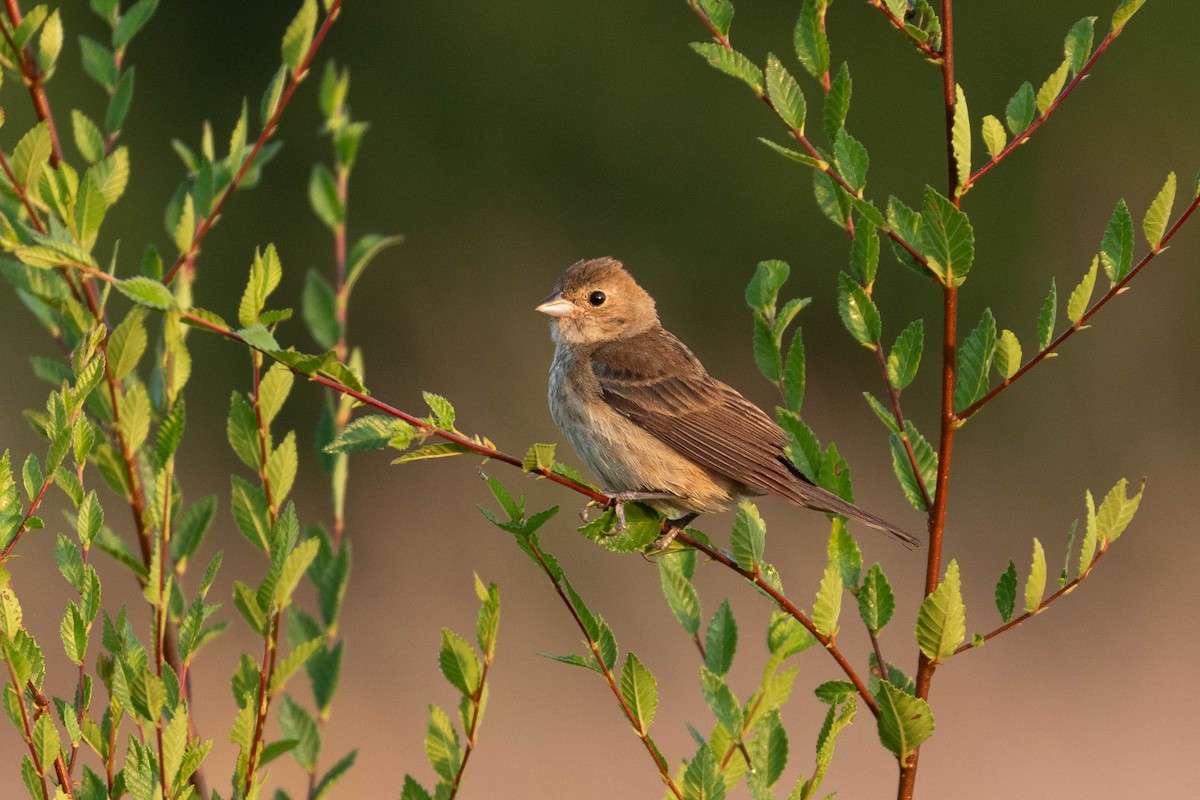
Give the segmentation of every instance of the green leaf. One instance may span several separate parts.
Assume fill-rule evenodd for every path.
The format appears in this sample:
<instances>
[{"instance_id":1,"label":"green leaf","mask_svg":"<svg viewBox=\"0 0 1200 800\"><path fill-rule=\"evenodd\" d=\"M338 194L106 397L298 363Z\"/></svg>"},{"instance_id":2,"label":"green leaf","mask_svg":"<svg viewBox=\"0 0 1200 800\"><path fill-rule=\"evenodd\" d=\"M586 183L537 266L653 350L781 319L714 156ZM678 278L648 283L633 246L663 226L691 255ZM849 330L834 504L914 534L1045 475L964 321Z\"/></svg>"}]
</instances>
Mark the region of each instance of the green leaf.
<instances>
[{"instance_id":1,"label":"green leaf","mask_svg":"<svg viewBox=\"0 0 1200 800\"><path fill-rule=\"evenodd\" d=\"M839 518L835 518L832 524L830 536L827 547L827 557L830 562L836 564L841 578L843 587L853 592L857 589L861 575L862 563L862 554L857 544L850 535L844 522Z\"/></svg>"},{"instance_id":2,"label":"green leaf","mask_svg":"<svg viewBox=\"0 0 1200 800\"><path fill-rule=\"evenodd\" d=\"M281 50L283 63L294 76L298 72L314 38L318 13L316 0L304 0L300 10L290 23L282 39Z\"/></svg>"},{"instance_id":3,"label":"green leaf","mask_svg":"<svg viewBox=\"0 0 1200 800\"><path fill-rule=\"evenodd\" d=\"M1039 312L1037 320L1037 329L1039 350L1044 350L1052 341L1056 318L1057 296L1055 280L1052 278L1050 290Z\"/></svg>"},{"instance_id":4,"label":"green leaf","mask_svg":"<svg viewBox=\"0 0 1200 800\"><path fill-rule=\"evenodd\" d=\"M33 726L32 739L32 745L40 763L45 765L44 769L49 770L50 766L61 753L62 745L59 734L50 714L44 713L39 716Z\"/></svg>"},{"instance_id":5,"label":"green leaf","mask_svg":"<svg viewBox=\"0 0 1200 800\"><path fill-rule=\"evenodd\" d=\"M256 251L246 286L239 307L238 319L243 328L249 328L258 322L267 298L277 287L282 277L282 269L274 244L269 244L264 252Z\"/></svg>"},{"instance_id":6,"label":"green leaf","mask_svg":"<svg viewBox=\"0 0 1200 800\"><path fill-rule=\"evenodd\" d=\"M881 323L878 311L870 297L862 287L844 272L839 272L838 306L839 314L845 327L858 342L872 348L879 341L881 334Z\"/></svg>"},{"instance_id":7,"label":"green leaf","mask_svg":"<svg viewBox=\"0 0 1200 800\"><path fill-rule=\"evenodd\" d=\"M1123 198L1118 204L1106 227L1102 238L1100 258L1106 273L1112 283L1122 280L1128 273L1132 264L1133 240L1132 218Z\"/></svg>"},{"instance_id":8,"label":"green leaf","mask_svg":"<svg viewBox=\"0 0 1200 800\"><path fill-rule=\"evenodd\" d=\"M122 294L141 305L160 310L170 310L176 308L175 298L170 289L161 282L142 276L135 276L116 282L116 287Z\"/></svg>"},{"instance_id":9,"label":"green leaf","mask_svg":"<svg viewBox=\"0 0 1200 800\"><path fill-rule=\"evenodd\" d=\"M320 732L315 721L309 713L289 697L285 695L281 700L278 713L281 733L284 739L298 742L291 752L297 761L307 772L315 769L320 746Z\"/></svg>"},{"instance_id":10,"label":"green leaf","mask_svg":"<svg viewBox=\"0 0 1200 800\"><path fill-rule=\"evenodd\" d=\"M934 717L927 702L902 691L886 681L881 681L875 695L880 711L877 721L878 732L881 743L901 761L905 762L912 751L932 735L935 727Z\"/></svg>"},{"instance_id":11,"label":"green leaf","mask_svg":"<svg viewBox=\"0 0 1200 800\"><path fill-rule=\"evenodd\" d=\"M540 443L531 446L523 458L522 467L525 471L551 470L555 463L555 455L556 445Z\"/></svg>"},{"instance_id":12,"label":"green leaf","mask_svg":"<svg viewBox=\"0 0 1200 800\"><path fill-rule=\"evenodd\" d=\"M960 191L966 184L971 174L971 153L972 145L969 114L964 92L961 86L956 84L955 89L956 100L954 110L951 137L951 143L957 171L957 186Z\"/></svg>"},{"instance_id":13,"label":"green leaf","mask_svg":"<svg viewBox=\"0 0 1200 800\"><path fill-rule=\"evenodd\" d=\"M113 379L119 382L134 371L147 346L147 332L143 322L144 310L141 306L133 306L123 321L111 332L107 346L109 368Z\"/></svg>"},{"instance_id":14,"label":"green leaf","mask_svg":"<svg viewBox=\"0 0 1200 800\"><path fill-rule=\"evenodd\" d=\"M829 70L830 58L830 48L823 24L824 3L813 0L804 0L798 21L794 31L794 45L797 57L810 75L820 81Z\"/></svg>"},{"instance_id":15,"label":"green leaf","mask_svg":"<svg viewBox=\"0 0 1200 800\"><path fill-rule=\"evenodd\" d=\"M665 554L656 559L658 564L661 588L670 609L687 634L696 636L702 620L702 615L699 597L691 581L688 569L685 565L689 562L694 570L695 551L684 550Z\"/></svg>"},{"instance_id":16,"label":"green leaf","mask_svg":"<svg viewBox=\"0 0 1200 800\"><path fill-rule=\"evenodd\" d=\"M1095 16L1089 16L1081 19L1071 28L1064 42L1064 57L1070 65L1070 72L1073 77L1082 70L1091 54L1093 46Z\"/></svg>"},{"instance_id":17,"label":"green leaf","mask_svg":"<svg viewBox=\"0 0 1200 800\"><path fill-rule=\"evenodd\" d=\"M907 387L915 377L918 370L923 349L924 334L923 329L923 320L918 319L909 323L897 338L887 358L887 372L889 381L895 389L901 390Z\"/></svg>"},{"instance_id":18,"label":"green leaf","mask_svg":"<svg viewBox=\"0 0 1200 800\"><path fill-rule=\"evenodd\" d=\"M844 61L831 82L829 91L826 96L823 116L824 130L830 142L836 139L838 131L845 126L852 95L852 82L847 64Z\"/></svg>"},{"instance_id":19,"label":"green leaf","mask_svg":"<svg viewBox=\"0 0 1200 800\"><path fill-rule=\"evenodd\" d=\"M1123 477L1107 494L1096 514L1096 522L1097 536L1100 542L1107 543L1118 539L1131 520L1139 505L1144 491L1144 486L1132 497L1127 497L1127 481Z\"/></svg>"},{"instance_id":20,"label":"green leaf","mask_svg":"<svg viewBox=\"0 0 1200 800\"><path fill-rule=\"evenodd\" d=\"M946 285L962 285L972 265L974 256L974 236L973 229L966 214L954 206L952 202L931 187L926 186L921 227L922 252L926 255L930 267Z\"/></svg>"},{"instance_id":21,"label":"green leaf","mask_svg":"<svg viewBox=\"0 0 1200 800\"><path fill-rule=\"evenodd\" d=\"M283 364L279 362L274 362L259 382L259 412L261 416L263 426L269 427L289 395L294 382L294 377L290 370Z\"/></svg>"},{"instance_id":22,"label":"green leaf","mask_svg":"<svg viewBox=\"0 0 1200 800\"><path fill-rule=\"evenodd\" d=\"M76 201L75 226L79 243L84 247L89 249L93 247L108 206L98 184L93 170L89 169L81 183Z\"/></svg>"},{"instance_id":23,"label":"green leaf","mask_svg":"<svg viewBox=\"0 0 1200 800\"><path fill-rule=\"evenodd\" d=\"M997 343L996 323L990 309L985 309L980 322L962 343L959 349L957 361L958 372L954 389L954 405L956 412L964 410L985 394L988 388L988 379Z\"/></svg>"},{"instance_id":24,"label":"green leaf","mask_svg":"<svg viewBox=\"0 0 1200 800\"><path fill-rule=\"evenodd\" d=\"M24 134L14 149L11 160L11 168L16 181L16 186L23 190L32 197L38 197L38 183L44 168L49 162L52 146L47 122L43 121L39 123Z\"/></svg>"},{"instance_id":25,"label":"green leaf","mask_svg":"<svg viewBox=\"0 0 1200 800\"><path fill-rule=\"evenodd\" d=\"M310 204L317 217L328 227L333 229L345 222L345 210L339 196L336 179L330 170L321 162L315 163L309 181L308 192Z\"/></svg>"},{"instance_id":26,"label":"green leaf","mask_svg":"<svg viewBox=\"0 0 1200 800\"><path fill-rule=\"evenodd\" d=\"M234 452L245 465L256 471L262 465L262 451L257 424L257 416L253 407L242 393L234 391L231 396L230 409L226 426L227 439Z\"/></svg>"},{"instance_id":27,"label":"green leaf","mask_svg":"<svg viewBox=\"0 0 1200 800\"><path fill-rule=\"evenodd\" d=\"M1124 0L1120 6L1114 11L1111 22L1111 28L1114 34L1119 34L1129 20L1142 6L1145 0Z\"/></svg>"},{"instance_id":28,"label":"green leaf","mask_svg":"<svg viewBox=\"0 0 1200 800\"><path fill-rule=\"evenodd\" d=\"M750 308L765 315L773 315L779 292L789 276L790 270L788 263L775 259L758 262L755 273L745 291L745 299Z\"/></svg>"},{"instance_id":29,"label":"green leaf","mask_svg":"<svg viewBox=\"0 0 1200 800\"><path fill-rule=\"evenodd\" d=\"M922 479L927 493L932 499L936 493L938 456L932 446L919 432L911 420L905 420L905 430L921 472L921 479L915 476L904 445L899 436L892 434L889 439L894 471L909 502L918 511L928 511L918 480Z\"/></svg>"},{"instance_id":30,"label":"green leaf","mask_svg":"<svg viewBox=\"0 0 1200 800\"><path fill-rule=\"evenodd\" d=\"M812 617L812 621L818 633L832 639L838 631L838 618L840 614L843 587L841 575L838 564L833 561L828 561L816 597Z\"/></svg>"},{"instance_id":31,"label":"green leaf","mask_svg":"<svg viewBox=\"0 0 1200 800\"><path fill-rule=\"evenodd\" d=\"M900 433L900 427L896 421L893 411L884 405L869 392L863 392L863 396L867 401L871 409L885 426L893 433Z\"/></svg>"},{"instance_id":32,"label":"green leaf","mask_svg":"<svg viewBox=\"0 0 1200 800\"><path fill-rule=\"evenodd\" d=\"M875 634L881 631L891 619L895 609L895 598L889 582L880 565L876 563L870 567L858 592L858 604L860 616L868 629Z\"/></svg>"},{"instance_id":33,"label":"green leaf","mask_svg":"<svg viewBox=\"0 0 1200 800\"><path fill-rule=\"evenodd\" d=\"M1024 610L1031 613L1036 611L1040 605L1044 592L1047 576L1047 568L1043 546L1035 536L1033 540L1033 552L1031 570L1025 586L1024 595Z\"/></svg>"},{"instance_id":34,"label":"green leaf","mask_svg":"<svg viewBox=\"0 0 1200 800\"><path fill-rule=\"evenodd\" d=\"M767 97L785 124L791 129L802 132L805 124L806 110L805 98L797 82L793 77L773 54L768 54L765 75Z\"/></svg>"},{"instance_id":35,"label":"green leaf","mask_svg":"<svg viewBox=\"0 0 1200 800\"><path fill-rule=\"evenodd\" d=\"M400 796L400 800L433 800L433 796L411 776L406 774Z\"/></svg>"},{"instance_id":36,"label":"green leaf","mask_svg":"<svg viewBox=\"0 0 1200 800\"><path fill-rule=\"evenodd\" d=\"M1007 144L1007 136L1003 126L999 119L993 115L986 115L982 121L982 136L986 149L993 160L1002 152Z\"/></svg>"},{"instance_id":37,"label":"green leaf","mask_svg":"<svg viewBox=\"0 0 1200 800\"><path fill-rule=\"evenodd\" d=\"M55 10L46 20L38 41L37 66L44 75L44 79L48 79L53 72L58 57L61 52L63 41L63 25L59 11Z\"/></svg>"},{"instance_id":38,"label":"green leaf","mask_svg":"<svg viewBox=\"0 0 1200 800\"><path fill-rule=\"evenodd\" d=\"M830 175L822 171L814 171L813 176L813 183L814 197L821 212L836 225L844 230L848 229L852 205L849 194L834 182Z\"/></svg>"},{"instance_id":39,"label":"green leaf","mask_svg":"<svg viewBox=\"0 0 1200 800\"><path fill-rule=\"evenodd\" d=\"M291 676L308 662L324 645L324 636L319 636L304 642L293 646L288 655L279 661L274 672L271 676L268 692L272 695L282 690Z\"/></svg>"},{"instance_id":40,"label":"green leaf","mask_svg":"<svg viewBox=\"0 0 1200 800\"><path fill-rule=\"evenodd\" d=\"M764 89L764 79L762 71L752 62L745 55L716 43L690 43L691 48L707 60L710 65L724 73L740 80L749 86L758 96L762 96Z\"/></svg>"},{"instance_id":41,"label":"green leaf","mask_svg":"<svg viewBox=\"0 0 1200 800\"><path fill-rule=\"evenodd\" d=\"M721 36L728 35L734 12L733 3L728 0L699 0L700 7Z\"/></svg>"},{"instance_id":42,"label":"green leaf","mask_svg":"<svg viewBox=\"0 0 1200 800\"><path fill-rule=\"evenodd\" d=\"M844 680L830 680L821 684L814 689L814 694L819 701L830 705L836 705L842 703L849 697L857 694L857 690L852 682Z\"/></svg>"},{"instance_id":43,"label":"green leaf","mask_svg":"<svg viewBox=\"0 0 1200 800\"><path fill-rule=\"evenodd\" d=\"M1071 293L1067 306L1068 318L1075 327L1079 327L1083 315L1087 310L1094 287L1097 275L1099 258L1095 256L1088 271L1080 282Z\"/></svg>"},{"instance_id":44,"label":"green leaf","mask_svg":"<svg viewBox=\"0 0 1200 800\"><path fill-rule=\"evenodd\" d=\"M1006 111L1006 122L1011 133L1016 137L1025 132L1034 120L1036 111L1036 103L1034 90L1031 83L1025 81L1009 101Z\"/></svg>"},{"instance_id":45,"label":"green leaf","mask_svg":"<svg viewBox=\"0 0 1200 800\"><path fill-rule=\"evenodd\" d=\"M653 675L631 651L627 656L621 671L620 682L620 694L632 714L639 733L644 733L650 726L656 713L658 702L657 684Z\"/></svg>"},{"instance_id":46,"label":"green leaf","mask_svg":"<svg viewBox=\"0 0 1200 800\"><path fill-rule=\"evenodd\" d=\"M284 560L273 593L273 602L277 608L284 608L290 604L292 597L299 582L316 556L319 545L319 539L307 539L299 544L295 548Z\"/></svg>"},{"instance_id":47,"label":"green leaf","mask_svg":"<svg viewBox=\"0 0 1200 800\"><path fill-rule=\"evenodd\" d=\"M351 249L347 257L347 276L345 286L345 293L350 293L371 261L383 250L399 244L404 240L404 236L385 236L374 234L368 234L359 239Z\"/></svg>"},{"instance_id":48,"label":"green leaf","mask_svg":"<svg viewBox=\"0 0 1200 800\"><path fill-rule=\"evenodd\" d=\"M959 570L956 560L952 559L947 566L945 577L934 592L925 597L919 611L916 630L917 641L923 654L935 663L952 654L965 638L965 607L962 600Z\"/></svg>"},{"instance_id":49,"label":"green leaf","mask_svg":"<svg viewBox=\"0 0 1200 800\"><path fill-rule=\"evenodd\" d=\"M87 162L94 163L104 158L104 135L94 123L84 114L77 110L72 110L71 114L73 135L76 146L80 153Z\"/></svg>"},{"instance_id":50,"label":"green leaf","mask_svg":"<svg viewBox=\"0 0 1200 800\"><path fill-rule=\"evenodd\" d=\"M118 201L123 194L129 181L130 169L128 148L123 146L117 148L105 158L92 166L89 171L94 177L107 206L111 207ZM143 274L156 279L162 279L161 269L157 274L149 274L143 270Z\"/></svg>"},{"instance_id":51,"label":"green leaf","mask_svg":"<svg viewBox=\"0 0 1200 800\"><path fill-rule=\"evenodd\" d=\"M730 669L737 645L738 637L738 628L728 601L724 600L709 622L706 635L705 666L716 675L724 675Z\"/></svg>"},{"instance_id":52,"label":"green leaf","mask_svg":"<svg viewBox=\"0 0 1200 800\"><path fill-rule=\"evenodd\" d=\"M743 712L736 697L720 675L714 673L705 667L701 667L701 683L702 693L709 708L718 721L731 735L736 737L740 735L742 731Z\"/></svg>"},{"instance_id":53,"label":"green leaf","mask_svg":"<svg viewBox=\"0 0 1200 800\"><path fill-rule=\"evenodd\" d=\"M718 769L714 755L707 744L701 744L699 749L685 770L682 785L685 800L724 800L726 796L725 782Z\"/></svg>"},{"instance_id":54,"label":"green leaf","mask_svg":"<svg viewBox=\"0 0 1200 800\"><path fill-rule=\"evenodd\" d=\"M1059 66L1046 80L1038 90L1036 98L1036 103L1039 115L1044 116L1057 98L1066 82L1071 65L1069 60L1064 60Z\"/></svg>"},{"instance_id":55,"label":"green leaf","mask_svg":"<svg viewBox=\"0 0 1200 800\"><path fill-rule=\"evenodd\" d=\"M337 300L333 289L322 275L311 268L306 274L302 300L302 315L309 330L319 347L324 350L332 349L337 343L341 334L341 324L337 317Z\"/></svg>"},{"instance_id":56,"label":"green leaf","mask_svg":"<svg viewBox=\"0 0 1200 800\"><path fill-rule=\"evenodd\" d=\"M1085 494L1086 509L1085 526L1085 533L1081 542L1078 569L1078 576L1083 577L1091 567L1099 542L1099 536L1096 510L1093 496L1089 489Z\"/></svg>"},{"instance_id":57,"label":"green leaf","mask_svg":"<svg viewBox=\"0 0 1200 800\"><path fill-rule=\"evenodd\" d=\"M860 195L866 184L869 161L869 157L865 146L842 128L837 133L834 143L834 159L837 170L852 190Z\"/></svg>"},{"instance_id":58,"label":"green leaf","mask_svg":"<svg viewBox=\"0 0 1200 800\"><path fill-rule=\"evenodd\" d=\"M1169 172L1164 185L1151 204L1143 220L1143 232L1152 250L1158 252L1169 220L1176 193L1176 176L1174 172Z\"/></svg>"},{"instance_id":59,"label":"green leaf","mask_svg":"<svg viewBox=\"0 0 1200 800\"><path fill-rule=\"evenodd\" d=\"M994 366L1005 380L1010 380L1020 367L1022 362L1022 351L1019 341L1013 332L1008 329L1001 331L994 357Z\"/></svg>"},{"instance_id":60,"label":"green leaf","mask_svg":"<svg viewBox=\"0 0 1200 800\"><path fill-rule=\"evenodd\" d=\"M115 49L122 50L138 32L150 19L157 7L158 0L139 0L123 12L113 30L112 44Z\"/></svg>"},{"instance_id":61,"label":"green leaf","mask_svg":"<svg viewBox=\"0 0 1200 800\"><path fill-rule=\"evenodd\" d=\"M803 401L805 390L806 359L801 329L797 328L795 332L784 363L783 374L785 406L795 414L799 414Z\"/></svg>"},{"instance_id":62,"label":"green leaf","mask_svg":"<svg viewBox=\"0 0 1200 800\"><path fill-rule=\"evenodd\" d=\"M880 251L879 236L876 227L869 225L860 225L855 230L851 248L850 267L850 273L856 282L864 286L870 286L874 281L876 275Z\"/></svg>"},{"instance_id":63,"label":"green leaf","mask_svg":"<svg viewBox=\"0 0 1200 800\"><path fill-rule=\"evenodd\" d=\"M110 133L116 133L122 128L131 103L135 85L135 67L131 66L122 73L111 96L105 115L105 128Z\"/></svg>"},{"instance_id":64,"label":"green leaf","mask_svg":"<svg viewBox=\"0 0 1200 800\"><path fill-rule=\"evenodd\" d=\"M765 525L755 505L750 500L740 500L732 532L731 543L735 559L739 567L747 571L754 572L761 562L765 546Z\"/></svg>"},{"instance_id":65,"label":"green leaf","mask_svg":"<svg viewBox=\"0 0 1200 800\"><path fill-rule=\"evenodd\" d=\"M128 389L123 397L119 401L120 420L119 429L129 450L134 451L138 450L148 434L152 411L150 401L145 389L140 383L136 383Z\"/></svg>"},{"instance_id":66,"label":"green leaf","mask_svg":"<svg viewBox=\"0 0 1200 800\"><path fill-rule=\"evenodd\" d=\"M467 698L480 689L481 667L477 654L467 640L447 628L443 628L441 646L439 654L439 668L446 680Z\"/></svg>"},{"instance_id":67,"label":"green leaf","mask_svg":"<svg viewBox=\"0 0 1200 800\"><path fill-rule=\"evenodd\" d=\"M113 53L108 47L85 36L81 36L80 41L83 67L85 72L110 93L115 90L119 74Z\"/></svg>"},{"instance_id":68,"label":"green leaf","mask_svg":"<svg viewBox=\"0 0 1200 800\"><path fill-rule=\"evenodd\" d=\"M781 379L782 371L782 357L779 346L773 331L767 321L760 315L756 314L754 319L753 336L753 350L756 363L761 372L769 381L776 383Z\"/></svg>"},{"instance_id":69,"label":"green leaf","mask_svg":"<svg viewBox=\"0 0 1200 800\"><path fill-rule=\"evenodd\" d=\"M826 162L783 146L763 137L759 137L759 141L771 148L771 149L792 160L804 165L820 170L824 169L828 166Z\"/></svg>"},{"instance_id":70,"label":"green leaf","mask_svg":"<svg viewBox=\"0 0 1200 800\"><path fill-rule=\"evenodd\" d=\"M1010 559L1007 569L1000 577L997 582L994 593L996 606L1002 619L1006 623L1011 620L1014 613L1017 582L1017 570L1014 562Z\"/></svg>"}]
</instances>

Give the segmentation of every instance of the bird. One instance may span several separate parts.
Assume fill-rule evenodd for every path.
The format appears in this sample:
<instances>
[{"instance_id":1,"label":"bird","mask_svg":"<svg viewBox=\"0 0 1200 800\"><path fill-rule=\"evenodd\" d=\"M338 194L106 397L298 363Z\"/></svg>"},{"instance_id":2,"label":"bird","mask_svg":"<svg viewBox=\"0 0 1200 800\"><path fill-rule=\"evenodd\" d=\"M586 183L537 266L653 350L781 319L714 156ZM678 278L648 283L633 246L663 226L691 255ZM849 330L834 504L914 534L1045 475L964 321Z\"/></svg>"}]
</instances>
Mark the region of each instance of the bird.
<instances>
[{"instance_id":1,"label":"bird","mask_svg":"<svg viewBox=\"0 0 1200 800\"><path fill-rule=\"evenodd\" d=\"M642 502L667 516L668 532L654 542L660 551L697 516L728 509L742 498L774 494L799 506L849 518L886 533L912 548L922 543L913 535L816 485L787 457L788 436L766 412L728 385L712 377L688 347L661 325L654 301L618 260L606 257L579 261L569 267L536 310L549 316L555 349L549 376L548 402L554 421L581 460L600 479L616 510L616 533L625 528L624 503Z\"/></svg>"}]
</instances>

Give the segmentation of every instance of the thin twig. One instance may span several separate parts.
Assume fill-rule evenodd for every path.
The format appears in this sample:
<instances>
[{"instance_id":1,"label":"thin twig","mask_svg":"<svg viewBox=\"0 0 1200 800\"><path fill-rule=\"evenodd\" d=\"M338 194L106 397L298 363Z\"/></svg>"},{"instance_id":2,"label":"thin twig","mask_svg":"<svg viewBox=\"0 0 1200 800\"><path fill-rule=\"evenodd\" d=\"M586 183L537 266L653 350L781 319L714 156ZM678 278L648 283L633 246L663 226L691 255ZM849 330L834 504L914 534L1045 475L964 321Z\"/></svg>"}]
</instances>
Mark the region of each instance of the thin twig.
<instances>
[{"instance_id":1,"label":"thin twig","mask_svg":"<svg viewBox=\"0 0 1200 800\"><path fill-rule=\"evenodd\" d=\"M227 188L217 201L208 215L199 219L191 242L187 250L179 255L177 260L164 276L164 283L170 284L181 269L194 262L203 240L217 220L230 197L239 186L267 141L274 133L284 110L299 84L307 74L311 62L332 24L338 18L343 0L333 0L331 5L307 52L293 73L274 111L263 128L249 154L244 160Z\"/></svg>"},{"instance_id":2,"label":"thin twig","mask_svg":"<svg viewBox=\"0 0 1200 800\"><path fill-rule=\"evenodd\" d=\"M873 348L877 356L885 386L887 389L894 418L898 427L897 436L903 445L912 470L915 482L919 488L926 512L932 507L933 502L930 496L912 444L908 434L904 416L900 403L900 390L894 387L888 373L886 358L883 354L882 342L876 342Z\"/></svg>"},{"instance_id":3,"label":"thin twig","mask_svg":"<svg viewBox=\"0 0 1200 800\"><path fill-rule=\"evenodd\" d=\"M16 59L18 68L29 90L38 120L47 122L51 145L50 163L56 168L62 159L62 152L57 131L44 86L44 76L37 67L31 51L28 45L18 50L15 45L7 28L0 24L0 30ZM17 0L5 0L6 13L14 30L22 22L22 15Z\"/></svg>"},{"instance_id":4,"label":"thin twig","mask_svg":"<svg viewBox=\"0 0 1200 800\"><path fill-rule=\"evenodd\" d=\"M1156 248L1150 250L1130 271L1126 276L1116 283L1080 317L1079 322L1068 328L1006 380L999 384L978 400L957 414L957 419L961 421L969 418L1062 345L1066 340L1085 327L1088 320L1116 296L1122 293L1137 274L1167 248L1165 247L1200 204L1199 194L1187 207L1176 221L1166 232Z\"/></svg>"},{"instance_id":5,"label":"thin twig","mask_svg":"<svg viewBox=\"0 0 1200 800\"><path fill-rule=\"evenodd\" d=\"M903 20L892 13L888 7L880 0L867 0L868 3L884 13L892 26L901 32L919 49L931 60L936 63L940 62L943 54L912 34Z\"/></svg>"}]
</instances>

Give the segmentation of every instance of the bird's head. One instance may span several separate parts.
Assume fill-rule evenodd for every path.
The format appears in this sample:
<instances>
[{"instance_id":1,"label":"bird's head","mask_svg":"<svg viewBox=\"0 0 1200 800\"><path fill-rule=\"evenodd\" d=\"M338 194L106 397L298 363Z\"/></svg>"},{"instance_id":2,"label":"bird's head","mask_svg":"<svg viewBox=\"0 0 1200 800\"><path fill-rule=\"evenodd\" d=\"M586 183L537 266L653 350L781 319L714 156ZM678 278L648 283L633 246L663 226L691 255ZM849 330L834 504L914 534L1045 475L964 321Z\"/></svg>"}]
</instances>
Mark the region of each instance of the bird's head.
<instances>
[{"instance_id":1,"label":"bird's head","mask_svg":"<svg viewBox=\"0 0 1200 800\"><path fill-rule=\"evenodd\" d=\"M556 341L580 345L595 344L629 337L646 331L659 324L653 299L634 280L618 261L610 257L576 262L566 270L556 285L555 290L535 309L552 317L552 331Z\"/></svg>"}]
</instances>

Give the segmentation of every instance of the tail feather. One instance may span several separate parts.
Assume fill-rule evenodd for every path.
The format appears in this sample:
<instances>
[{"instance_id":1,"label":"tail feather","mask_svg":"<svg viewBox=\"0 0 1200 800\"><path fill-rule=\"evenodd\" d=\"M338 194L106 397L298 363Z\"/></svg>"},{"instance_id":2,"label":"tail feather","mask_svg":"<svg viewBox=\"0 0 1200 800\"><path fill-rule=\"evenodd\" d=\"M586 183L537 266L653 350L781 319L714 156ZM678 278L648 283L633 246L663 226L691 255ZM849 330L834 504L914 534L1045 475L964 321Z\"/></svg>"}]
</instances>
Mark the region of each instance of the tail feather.
<instances>
[{"instance_id":1,"label":"tail feather","mask_svg":"<svg viewBox=\"0 0 1200 800\"><path fill-rule=\"evenodd\" d=\"M885 532L909 548L922 547L923 543L919 538L899 527L875 515L870 513L826 490L815 485L789 462L783 460L798 479L787 486L788 492L783 497L795 503L812 509L840 515L857 521L869 527Z\"/></svg>"}]
</instances>

